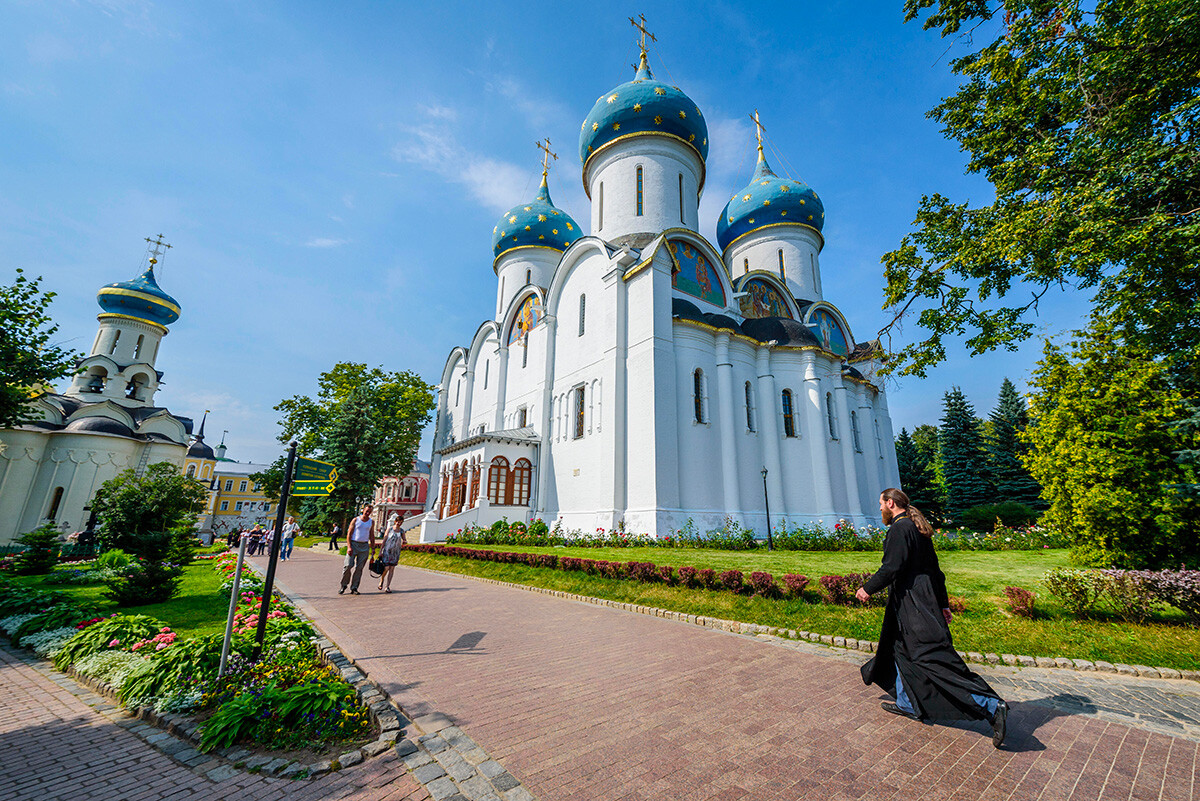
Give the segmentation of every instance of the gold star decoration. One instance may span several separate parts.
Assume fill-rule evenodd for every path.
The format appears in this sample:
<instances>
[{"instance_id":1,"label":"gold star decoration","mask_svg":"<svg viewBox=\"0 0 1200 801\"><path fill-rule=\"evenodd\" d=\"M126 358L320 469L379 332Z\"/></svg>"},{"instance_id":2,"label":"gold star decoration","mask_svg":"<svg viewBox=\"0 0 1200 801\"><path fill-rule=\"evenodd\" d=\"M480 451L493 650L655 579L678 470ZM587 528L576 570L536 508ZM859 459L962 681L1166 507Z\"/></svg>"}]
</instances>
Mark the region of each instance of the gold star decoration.
<instances>
[{"instance_id":1,"label":"gold star decoration","mask_svg":"<svg viewBox=\"0 0 1200 801\"><path fill-rule=\"evenodd\" d=\"M524 230L529 231L531 230L531 226L527 225L526 225Z\"/></svg>"},{"instance_id":2,"label":"gold star decoration","mask_svg":"<svg viewBox=\"0 0 1200 801\"><path fill-rule=\"evenodd\" d=\"M760 185L766 186L769 182L768 180L764 180L760 182Z\"/></svg>"},{"instance_id":3,"label":"gold star decoration","mask_svg":"<svg viewBox=\"0 0 1200 801\"><path fill-rule=\"evenodd\" d=\"M585 121L581 123L581 131L585 130L586 128L586 121Z\"/></svg>"},{"instance_id":4,"label":"gold star decoration","mask_svg":"<svg viewBox=\"0 0 1200 801\"><path fill-rule=\"evenodd\" d=\"M543 235L539 235L539 240L544 240L545 238L545 236Z\"/></svg>"},{"instance_id":5,"label":"gold star decoration","mask_svg":"<svg viewBox=\"0 0 1200 801\"><path fill-rule=\"evenodd\" d=\"M790 188L785 184L780 186L780 190L785 193L789 192Z\"/></svg>"},{"instance_id":6,"label":"gold star decoration","mask_svg":"<svg viewBox=\"0 0 1200 801\"><path fill-rule=\"evenodd\" d=\"M573 230L573 226L569 223L567 223L567 226L566 226L569 231L571 231Z\"/></svg>"},{"instance_id":7,"label":"gold star decoration","mask_svg":"<svg viewBox=\"0 0 1200 801\"><path fill-rule=\"evenodd\" d=\"M661 125L662 123L662 117L659 115L655 115L654 120L655 124L657 124Z\"/></svg>"},{"instance_id":8,"label":"gold star decoration","mask_svg":"<svg viewBox=\"0 0 1200 801\"><path fill-rule=\"evenodd\" d=\"M754 224L755 222L754 218L751 218L747 221L751 224Z\"/></svg>"},{"instance_id":9,"label":"gold star decoration","mask_svg":"<svg viewBox=\"0 0 1200 801\"><path fill-rule=\"evenodd\" d=\"M787 215L787 211L785 210L783 210L780 212L781 216L785 216Z\"/></svg>"},{"instance_id":10,"label":"gold star decoration","mask_svg":"<svg viewBox=\"0 0 1200 801\"><path fill-rule=\"evenodd\" d=\"M681 119L686 119L686 114L683 110L679 110L678 114Z\"/></svg>"},{"instance_id":11,"label":"gold star decoration","mask_svg":"<svg viewBox=\"0 0 1200 801\"><path fill-rule=\"evenodd\" d=\"M558 230L559 229L552 229L552 234L556 235L559 233Z\"/></svg>"},{"instance_id":12,"label":"gold star decoration","mask_svg":"<svg viewBox=\"0 0 1200 801\"><path fill-rule=\"evenodd\" d=\"M814 218L813 217L812 215L808 215L807 219L810 221Z\"/></svg>"},{"instance_id":13,"label":"gold star decoration","mask_svg":"<svg viewBox=\"0 0 1200 801\"><path fill-rule=\"evenodd\" d=\"M642 106L640 103L636 103L633 107L634 112L639 112L642 110Z\"/></svg>"},{"instance_id":14,"label":"gold star decoration","mask_svg":"<svg viewBox=\"0 0 1200 801\"><path fill-rule=\"evenodd\" d=\"M512 223L516 223L517 219L515 215L514 215L509 218L509 222Z\"/></svg>"},{"instance_id":15,"label":"gold star decoration","mask_svg":"<svg viewBox=\"0 0 1200 801\"><path fill-rule=\"evenodd\" d=\"M698 116L702 116L698 106L694 108L697 115Z\"/></svg>"},{"instance_id":16,"label":"gold star decoration","mask_svg":"<svg viewBox=\"0 0 1200 801\"><path fill-rule=\"evenodd\" d=\"M803 205L805 205L805 201L802 197L800 200L800 204Z\"/></svg>"},{"instance_id":17,"label":"gold star decoration","mask_svg":"<svg viewBox=\"0 0 1200 801\"><path fill-rule=\"evenodd\" d=\"M505 231L501 231L500 233L500 237L502 238L506 236L506 232Z\"/></svg>"},{"instance_id":18,"label":"gold star decoration","mask_svg":"<svg viewBox=\"0 0 1200 801\"><path fill-rule=\"evenodd\" d=\"M694 142L695 136L695 134L691 134L688 139L689 143Z\"/></svg>"},{"instance_id":19,"label":"gold star decoration","mask_svg":"<svg viewBox=\"0 0 1200 801\"><path fill-rule=\"evenodd\" d=\"M607 103L612 104L617 100L618 96L615 92L607 98Z\"/></svg>"},{"instance_id":20,"label":"gold star decoration","mask_svg":"<svg viewBox=\"0 0 1200 801\"><path fill-rule=\"evenodd\" d=\"M598 123L593 123L592 128L593 132L597 131L599 126Z\"/></svg>"},{"instance_id":21,"label":"gold star decoration","mask_svg":"<svg viewBox=\"0 0 1200 801\"><path fill-rule=\"evenodd\" d=\"M525 206L524 209L526 211L531 211L531 206Z\"/></svg>"},{"instance_id":22,"label":"gold star decoration","mask_svg":"<svg viewBox=\"0 0 1200 801\"><path fill-rule=\"evenodd\" d=\"M707 139L705 138L702 143L704 145L702 146L707 146Z\"/></svg>"},{"instance_id":23,"label":"gold star decoration","mask_svg":"<svg viewBox=\"0 0 1200 801\"><path fill-rule=\"evenodd\" d=\"M538 220L539 222L543 222L547 220L547 216L543 214L539 214L538 216Z\"/></svg>"},{"instance_id":24,"label":"gold star decoration","mask_svg":"<svg viewBox=\"0 0 1200 801\"><path fill-rule=\"evenodd\" d=\"M764 207L765 206L769 206L770 205L770 201L769 199L765 199L763 202Z\"/></svg>"},{"instance_id":25,"label":"gold star decoration","mask_svg":"<svg viewBox=\"0 0 1200 801\"><path fill-rule=\"evenodd\" d=\"M666 90L661 87L656 87L654 91L656 95L663 96L666 94Z\"/></svg>"},{"instance_id":26,"label":"gold star decoration","mask_svg":"<svg viewBox=\"0 0 1200 801\"><path fill-rule=\"evenodd\" d=\"M619 122L617 123L613 123L613 130L616 131L620 129L620 124Z\"/></svg>"},{"instance_id":27,"label":"gold star decoration","mask_svg":"<svg viewBox=\"0 0 1200 801\"><path fill-rule=\"evenodd\" d=\"M498 228L498 226L493 228L493 232L494 234L497 232Z\"/></svg>"},{"instance_id":28,"label":"gold star decoration","mask_svg":"<svg viewBox=\"0 0 1200 801\"><path fill-rule=\"evenodd\" d=\"M752 198L750 194L747 194L743 196L742 200L744 201L748 201Z\"/></svg>"}]
</instances>

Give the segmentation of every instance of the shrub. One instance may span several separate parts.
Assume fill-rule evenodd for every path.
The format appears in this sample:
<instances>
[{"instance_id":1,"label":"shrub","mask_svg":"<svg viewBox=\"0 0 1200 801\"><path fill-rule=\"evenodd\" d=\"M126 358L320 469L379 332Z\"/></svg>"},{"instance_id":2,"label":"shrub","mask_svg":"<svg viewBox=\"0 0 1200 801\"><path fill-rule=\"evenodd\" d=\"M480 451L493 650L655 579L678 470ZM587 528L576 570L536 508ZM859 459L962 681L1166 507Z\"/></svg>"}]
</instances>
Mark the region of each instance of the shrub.
<instances>
[{"instance_id":1,"label":"shrub","mask_svg":"<svg viewBox=\"0 0 1200 801\"><path fill-rule=\"evenodd\" d=\"M327 718L333 721L332 730L328 734L329 739L343 739L361 733L366 727L367 715L357 704L353 687L344 682L328 679L319 679L282 689L272 684L267 686L259 693L244 693L221 705L200 731L200 750L206 752L215 748L226 747L248 738L270 743L277 740L276 732L299 732L303 735L314 727L314 719Z\"/></svg>"},{"instance_id":2,"label":"shrub","mask_svg":"<svg viewBox=\"0 0 1200 801\"><path fill-rule=\"evenodd\" d=\"M784 574L783 580L786 590L788 596L794 598L800 598L804 590L810 582L806 575L798 574Z\"/></svg>"},{"instance_id":3,"label":"shrub","mask_svg":"<svg viewBox=\"0 0 1200 801\"><path fill-rule=\"evenodd\" d=\"M779 587L770 573L762 571L753 571L750 576L749 582L755 597L772 598L777 598L782 594Z\"/></svg>"},{"instance_id":4,"label":"shrub","mask_svg":"<svg viewBox=\"0 0 1200 801\"><path fill-rule=\"evenodd\" d=\"M711 568L702 568L696 570L696 581L704 588L710 590L715 589L717 585L717 579L715 570Z\"/></svg>"},{"instance_id":5,"label":"shrub","mask_svg":"<svg viewBox=\"0 0 1200 801\"><path fill-rule=\"evenodd\" d=\"M1200 570L1186 570L1182 568L1178 571L1164 570L1146 574L1146 580L1158 600L1175 607L1186 614L1193 624L1200 623Z\"/></svg>"},{"instance_id":6,"label":"shrub","mask_svg":"<svg viewBox=\"0 0 1200 801\"><path fill-rule=\"evenodd\" d=\"M958 522L967 527L979 531L993 531L998 521L1008 527L1026 526L1036 521L1039 515L1035 510L1027 505L1014 501L1005 501L998 503L981 505L968 508L960 513Z\"/></svg>"},{"instance_id":7,"label":"shrub","mask_svg":"<svg viewBox=\"0 0 1200 801\"><path fill-rule=\"evenodd\" d=\"M678 568L678 575L680 584L689 588L695 588L699 586L697 578L697 569L690 566L682 566Z\"/></svg>"},{"instance_id":8,"label":"shrub","mask_svg":"<svg viewBox=\"0 0 1200 801\"><path fill-rule=\"evenodd\" d=\"M22 645L33 650L39 656L45 658L53 658L54 654L72 637L77 633L73 626L66 626L40 631L23 638Z\"/></svg>"},{"instance_id":9,"label":"shrub","mask_svg":"<svg viewBox=\"0 0 1200 801\"><path fill-rule=\"evenodd\" d=\"M69 602L59 604L44 611L25 621L12 635L13 642L18 645L27 645L26 639L30 636L42 632L67 626L73 627L80 621L92 616L91 611L85 611L74 604Z\"/></svg>"},{"instance_id":10,"label":"shrub","mask_svg":"<svg viewBox=\"0 0 1200 801\"><path fill-rule=\"evenodd\" d=\"M733 593L741 593L744 587L743 572L738 570L728 570L719 574L719 584L721 588Z\"/></svg>"},{"instance_id":11,"label":"shrub","mask_svg":"<svg viewBox=\"0 0 1200 801\"><path fill-rule=\"evenodd\" d=\"M189 516L170 529L168 546L165 561L182 567L189 565L194 561L200 543L195 530L195 520Z\"/></svg>"},{"instance_id":12,"label":"shrub","mask_svg":"<svg viewBox=\"0 0 1200 801\"><path fill-rule=\"evenodd\" d=\"M54 661L56 668L63 670L68 666L95 654L117 649L128 648L138 641L152 636L166 624L154 618L144 615L115 615L79 631L56 655Z\"/></svg>"},{"instance_id":13,"label":"shrub","mask_svg":"<svg viewBox=\"0 0 1200 801\"><path fill-rule=\"evenodd\" d=\"M118 571L114 577L106 581L108 588L104 595L123 607L143 605L167 601L175 595L178 590L182 569L167 563L139 560Z\"/></svg>"},{"instance_id":14,"label":"shrub","mask_svg":"<svg viewBox=\"0 0 1200 801\"><path fill-rule=\"evenodd\" d=\"M1010 611L1015 615L1028 618L1034 617L1034 605L1036 596L1030 591L1014 586L1006 586L1004 592Z\"/></svg>"},{"instance_id":15,"label":"shrub","mask_svg":"<svg viewBox=\"0 0 1200 801\"><path fill-rule=\"evenodd\" d=\"M663 565L658 568L659 577L663 583L669 586L674 585L676 580L673 567L669 565Z\"/></svg>"},{"instance_id":16,"label":"shrub","mask_svg":"<svg viewBox=\"0 0 1200 801\"><path fill-rule=\"evenodd\" d=\"M854 594L847 577L838 575L827 575L820 578L819 582L825 592L828 601L833 604L848 605Z\"/></svg>"},{"instance_id":17,"label":"shrub","mask_svg":"<svg viewBox=\"0 0 1200 801\"><path fill-rule=\"evenodd\" d=\"M5 585L0 587L0 610L10 615L27 612L41 611L51 606L70 600L66 593L59 591L47 591L19 585Z\"/></svg>"},{"instance_id":18,"label":"shrub","mask_svg":"<svg viewBox=\"0 0 1200 801\"><path fill-rule=\"evenodd\" d=\"M643 583L655 583L660 577L656 567L653 563L632 561L627 563L629 577Z\"/></svg>"},{"instance_id":19,"label":"shrub","mask_svg":"<svg viewBox=\"0 0 1200 801\"><path fill-rule=\"evenodd\" d=\"M967 610L967 602L965 598L958 596L950 595L948 598L949 608L953 615L959 615L964 614Z\"/></svg>"},{"instance_id":20,"label":"shrub","mask_svg":"<svg viewBox=\"0 0 1200 801\"><path fill-rule=\"evenodd\" d=\"M49 573L57 562L60 551L57 530L50 523L17 537L16 542L25 546L25 550L17 554L14 561L13 572L22 575L37 575Z\"/></svg>"},{"instance_id":21,"label":"shrub","mask_svg":"<svg viewBox=\"0 0 1200 801\"><path fill-rule=\"evenodd\" d=\"M78 671L110 687L119 687L131 670L143 661L141 657L131 653L117 649L111 649L92 653L74 662L73 667ZM62 649L54 657L57 664Z\"/></svg>"},{"instance_id":22,"label":"shrub","mask_svg":"<svg viewBox=\"0 0 1200 801\"><path fill-rule=\"evenodd\" d=\"M1071 614L1078 616L1088 614L1095 604L1103 585L1098 571L1060 568L1048 572L1044 578L1043 582L1051 594L1055 596Z\"/></svg>"},{"instance_id":23,"label":"shrub","mask_svg":"<svg viewBox=\"0 0 1200 801\"><path fill-rule=\"evenodd\" d=\"M1156 601L1156 594L1149 580L1150 572L1118 570L1102 570L1099 577L1102 585L1101 594L1121 619L1131 622L1142 623L1149 616Z\"/></svg>"}]
</instances>

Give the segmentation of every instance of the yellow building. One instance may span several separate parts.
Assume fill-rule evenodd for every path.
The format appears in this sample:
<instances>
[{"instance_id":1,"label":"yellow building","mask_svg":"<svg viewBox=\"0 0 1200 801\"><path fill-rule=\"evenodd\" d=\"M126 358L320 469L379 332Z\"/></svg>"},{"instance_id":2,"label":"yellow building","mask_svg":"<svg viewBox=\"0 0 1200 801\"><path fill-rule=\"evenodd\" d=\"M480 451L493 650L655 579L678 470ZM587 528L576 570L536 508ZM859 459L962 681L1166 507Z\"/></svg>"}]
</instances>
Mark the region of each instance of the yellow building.
<instances>
[{"instance_id":1,"label":"yellow building","mask_svg":"<svg viewBox=\"0 0 1200 801\"><path fill-rule=\"evenodd\" d=\"M256 522L266 527L271 527L276 506L249 476L267 470L269 465L239 462L225 458L226 449L223 441L215 451L204 442L205 415L198 432L187 453L183 466L184 475L203 481L209 486L209 497L196 526L201 533L211 532L218 539L226 536L232 531L252 527Z\"/></svg>"}]
</instances>

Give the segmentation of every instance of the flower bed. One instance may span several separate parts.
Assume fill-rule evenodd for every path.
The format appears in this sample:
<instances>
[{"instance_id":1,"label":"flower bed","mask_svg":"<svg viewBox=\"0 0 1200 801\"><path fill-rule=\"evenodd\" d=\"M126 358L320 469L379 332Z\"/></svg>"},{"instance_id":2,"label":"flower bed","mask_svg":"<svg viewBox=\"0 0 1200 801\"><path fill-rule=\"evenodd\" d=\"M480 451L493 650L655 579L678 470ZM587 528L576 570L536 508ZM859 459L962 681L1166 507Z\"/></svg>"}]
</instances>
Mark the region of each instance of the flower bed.
<instances>
[{"instance_id":1,"label":"flower bed","mask_svg":"<svg viewBox=\"0 0 1200 801\"><path fill-rule=\"evenodd\" d=\"M66 593L0 584L0 628L15 642L51 659L60 670L72 670L110 689L124 706L133 709L149 707L156 712L189 712L207 717L199 731L200 749L209 750L238 743L257 744L276 749L302 748L320 751L338 747L344 742L370 735L370 714L359 702L355 689L344 681L336 669L323 663L313 641L315 632L279 596L269 599L262 658L251 660L262 595L251 579L239 595L227 675L217 678L223 636L181 637L162 621L143 615L117 613L107 617L73 604ZM212 559L213 569L226 571L229 559L224 554Z\"/></svg>"}]
</instances>

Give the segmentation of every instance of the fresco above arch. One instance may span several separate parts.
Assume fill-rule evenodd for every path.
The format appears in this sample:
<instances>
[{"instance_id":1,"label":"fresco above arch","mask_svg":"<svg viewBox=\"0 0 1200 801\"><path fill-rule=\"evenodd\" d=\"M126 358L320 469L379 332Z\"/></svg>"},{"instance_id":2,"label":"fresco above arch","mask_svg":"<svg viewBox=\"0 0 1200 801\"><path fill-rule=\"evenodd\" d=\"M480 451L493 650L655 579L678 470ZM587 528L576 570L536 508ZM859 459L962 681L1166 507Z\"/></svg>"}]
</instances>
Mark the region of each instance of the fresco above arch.
<instances>
[{"instance_id":1,"label":"fresco above arch","mask_svg":"<svg viewBox=\"0 0 1200 801\"><path fill-rule=\"evenodd\" d=\"M744 317L755 319L769 317L793 318L783 294L774 286L761 278L753 278L741 284L741 292L746 293L739 299L740 311Z\"/></svg>"},{"instance_id":2,"label":"fresco above arch","mask_svg":"<svg viewBox=\"0 0 1200 801\"><path fill-rule=\"evenodd\" d=\"M507 343L522 342L525 338L526 334L540 323L543 317L543 308L540 301L536 295L530 295L522 303L518 310L511 327Z\"/></svg>"},{"instance_id":3,"label":"fresco above arch","mask_svg":"<svg viewBox=\"0 0 1200 801\"><path fill-rule=\"evenodd\" d=\"M845 358L849 356L850 352L849 339L837 317L826 309L819 308L811 312L808 320L810 328L826 350Z\"/></svg>"},{"instance_id":4,"label":"fresco above arch","mask_svg":"<svg viewBox=\"0 0 1200 801\"><path fill-rule=\"evenodd\" d=\"M709 259L696 247L687 241L679 240L667 240L667 246L673 262L672 287L720 307L725 307L725 297L723 287L715 268Z\"/></svg>"}]
</instances>

